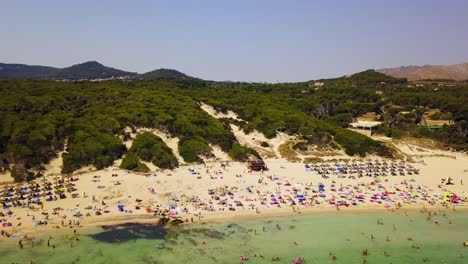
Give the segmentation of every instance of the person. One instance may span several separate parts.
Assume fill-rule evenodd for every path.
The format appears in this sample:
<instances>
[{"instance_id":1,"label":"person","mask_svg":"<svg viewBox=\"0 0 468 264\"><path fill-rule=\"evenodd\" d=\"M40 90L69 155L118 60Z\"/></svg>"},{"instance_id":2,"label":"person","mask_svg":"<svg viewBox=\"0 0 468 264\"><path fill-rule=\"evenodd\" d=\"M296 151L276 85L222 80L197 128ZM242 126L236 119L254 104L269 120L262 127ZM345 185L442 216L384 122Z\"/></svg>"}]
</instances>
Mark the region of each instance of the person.
<instances>
[{"instance_id":1,"label":"person","mask_svg":"<svg viewBox=\"0 0 468 264\"><path fill-rule=\"evenodd\" d=\"M22 250L23 248L23 244L21 238L19 241L19 245Z\"/></svg>"}]
</instances>

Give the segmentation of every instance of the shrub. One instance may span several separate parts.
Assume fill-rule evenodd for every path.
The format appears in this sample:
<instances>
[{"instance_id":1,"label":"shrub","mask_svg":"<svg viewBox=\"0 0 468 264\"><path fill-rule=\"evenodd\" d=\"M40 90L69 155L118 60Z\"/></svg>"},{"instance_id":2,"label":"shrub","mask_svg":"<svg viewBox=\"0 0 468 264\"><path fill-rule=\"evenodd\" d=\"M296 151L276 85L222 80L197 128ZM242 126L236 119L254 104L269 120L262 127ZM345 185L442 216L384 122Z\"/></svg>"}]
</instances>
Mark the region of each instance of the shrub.
<instances>
[{"instance_id":1,"label":"shrub","mask_svg":"<svg viewBox=\"0 0 468 264\"><path fill-rule=\"evenodd\" d=\"M202 161L199 155L207 156L211 156L212 155L211 150L207 143L202 139L198 137L199 138L193 138L193 139L184 137L180 139L179 144L179 150L180 154L186 162L190 163L195 162L200 162Z\"/></svg>"},{"instance_id":2,"label":"shrub","mask_svg":"<svg viewBox=\"0 0 468 264\"><path fill-rule=\"evenodd\" d=\"M256 156L254 157L260 158L259 154L254 150L250 148L243 146L238 143L234 143L232 146L231 150L229 151L229 155L233 160L242 161L246 161L252 156Z\"/></svg>"},{"instance_id":3,"label":"shrub","mask_svg":"<svg viewBox=\"0 0 468 264\"><path fill-rule=\"evenodd\" d=\"M128 152L127 154L122 161L121 165L119 167L122 169L130 170L138 172L149 172L149 169L146 164L142 163L134 152Z\"/></svg>"},{"instance_id":4,"label":"shrub","mask_svg":"<svg viewBox=\"0 0 468 264\"><path fill-rule=\"evenodd\" d=\"M167 169L172 169L178 167L178 163L177 159L171 149L163 142L161 138L149 132L144 132L144 133L137 135L129 151L135 153L137 157L138 157L145 161L152 162L156 166L160 168Z\"/></svg>"}]
</instances>

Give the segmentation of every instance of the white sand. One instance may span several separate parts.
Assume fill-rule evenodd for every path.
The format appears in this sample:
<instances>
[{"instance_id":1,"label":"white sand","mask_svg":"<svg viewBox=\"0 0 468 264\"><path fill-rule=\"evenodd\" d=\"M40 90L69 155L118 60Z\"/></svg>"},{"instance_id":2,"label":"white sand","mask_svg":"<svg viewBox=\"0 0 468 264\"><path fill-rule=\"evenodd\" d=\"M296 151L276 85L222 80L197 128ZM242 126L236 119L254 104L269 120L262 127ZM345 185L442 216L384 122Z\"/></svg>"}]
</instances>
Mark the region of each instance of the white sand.
<instances>
[{"instance_id":1,"label":"white sand","mask_svg":"<svg viewBox=\"0 0 468 264\"><path fill-rule=\"evenodd\" d=\"M200 104L200 108L205 111L212 116L218 119L223 118L231 118L235 120L242 121L244 120L240 119L236 113L230 110L227 111L227 113L223 113L219 111L218 111L212 106L201 102Z\"/></svg>"},{"instance_id":2,"label":"white sand","mask_svg":"<svg viewBox=\"0 0 468 264\"><path fill-rule=\"evenodd\" d=\"M49 213L48 226L61 226L61 221L76 220L72 215L73 210L78 210L84 215L91 214L80 218L81 223L90 223L112 219L133 218L146 218L152 215L145 211L146 206L152 209L167 208L172 203L176 208L177 216L187 219L194 218L199 221L196 216L200 211L203 215L202 221L239 217L253 217L292 214L292 208L286 204L281 204L280 208L268 203L270 195L280 192L293 197L292 187L296 187L309 197L313 196L311 192L304 189L307 184L312 184L315 188L320 181L326 186L325 195L320 204L299 206L301 211L328 212L336 209L326 201L333 199L340 199L338 192L330 190L332 185L341 186L350 190L354 187L360 188L366 195L366 202L347 208L343 207L342 211L357 209L362 210L383 210L383 204L373 204L369 202L369 195L378 191L374 185L368 185L376 180L371 177L354 178L338 178L335 174L326 180L315 173L306 171L304 164L289 162L282 158L278 150L280 145L295 138L281 133L274 139L268 140L260 133L256 131L248 135L233 124L232 130L239 142L247 146L272 152L275 158L265 160L270 170L263 173L259 172L249 173L245 164L230 161L227 167L222 167L220 161L226 161L230 158L216 146L211 146L216 160L207 160L207 166L186 164L175 170L161 172L152 166L157 175L145 176L118 169L119 162L113 167L98 171L89 171L93 168L86 167L71 176L80 178L76 183L80 198L71 198L69 193L67 199L49 202L45 202L43 211L36 205L36 209L18 208L11 208L13 215L4 218L14 226L7 229L13 232L24 232L32 229L33 224L32 215L36 216L34 221L45 220L44 211ZM430 200L436 200L436 206L441 207L441 201L434 198L434 193L453 192L462 197L468 196L468 155L460 153L425 149L407 144L398 144L398 148L415 163L409 164L420 170L420 175L382 177L382 186L387 189L393 184L406 189L401 183L406 180L414 187L421 186L424 191L419 191L419 198L414 198L417 202L409 204L404 203L402 208L431 207L422 197L423 192L427 192ZM227 204L232 204L236 211L230 211L207 193L209 189L226 188L233 192L233 197L223 196L219 199L227 199ZM178 139L154 129L138 129L138 133L150 131L161 137L178 156ZM46 179L54 183L54 177L60 170L60 158L47 165ZM360 163L370 160L383 160L376 157L361 159L339 154L335 156L319 157L325 160L329 160L341 158ZM52 208L62 207L61 216L67 215L66 220L52 213ZM441 178L452 177L454 185L441 185ZM197 206L189 200L197 196L205 205ZM119 203L132 213L127 213L116 210ZM95 216L95 210L109 210L100 216ZM259 145L264 141L268 142L270 147L264 148ZM215 111L207 105L201 105L208 112ZM268 199L266 204L261 203L260 195ZM235 200L241 201L244 207L235 206ZM207 212L208 207L214 207L214 212ZM227 113L228 116L238 118L234 113ZM276 181L269 180L268 176L280 179ZM192 169L197 173L193 175L188 169ZM86 207L97 208L92 210L85 209ZM292 186L284 186L287 181ZM140 210L134 208L139 203ZM390 204L390 208L395 208L395 204ZM98 202L92 201L93 195ZM219 113L210 113L219 117ZM148 190L154 188L154 194ZM86 197L80 195L85 191ZM136 199L143 200L137 204ZM101 205L104 200L107 206ZM21 228L16 226L22 222ZM247 191L248 186L253 192ZM182 212L184 208L189 212ZM100 184L103 188L97 188Z\"/></svg>"},{"instance_id":3,"label":"white sand","mask_svg":"<svg viewBox=\"0 0 468 264\"><path fill-rule=\"evenodd\" d=\"M53 208L59 207L66 209L60 213L68 216L65 221L79 219L72 217L72 209L77 208L84 216L88 211L92 216L81 218L81 223L92 223L103 219L140 218L145 218L151 215L145 212L144 208L149 207L153 209L160 205L165 208L170 204L174 204L178 208L188 208L188 214L178 211L178 215L184 219L193 217L198 222L197 214L202 211L203 217L202 221L236 217L257 217L261 215L271 216L292 213L292 209L286 203L279 208L268 204L262 205L258 199L257 190L267 196L277 192L288 193L292 187L296 186L304 192L305 184L312 183L315 187L318 182L323 182L327 188L325 192L327 199L338 198L337 193L330 190L329 186L334 182L336 186L356 186L360 184L368 184L376 179L369 177L365 177L357 179L331 177L327 179L323 179L316 174L306 171L303 164L287 162L282 159L267 159L266 162L270 169L266 172L249 173L245 164L230 162L228 167L224 170L218 162L208 163L210 168L208 174L204 165L191 165L183 166L175 170L158 173L154 176L144 176L114 168L108 168L103 170L72 175L80 179L75 183L80 197L49 202L45 202L44 210L38 209L34 210L19 208L12 208L14 215L5 218L15 226L21 222L23 226L8 229L17 232L29 231L33 225L32 215L35 215L37 221L45 219L41 212L49 212L49 226L60 226L62 218L51 214ZM420 175L384 177L385 181L380 183L387 188L391 185L397 185L405 180L415 179L412 185L424 186L430 194L441 193L445 190L453 191L459 196L466 197L468 193L468 156L464 154L442 152L447 156L426 156L423 163L417 163L411 164L416 168L420 169ZM208 189L215 189L227 185L234 193L234 197L228 199L228 203L234 205L236 211L216 211L211 213L195 208L193 204L188 202L188 197L197 196L209 205L211 200L216 210L224 207L216 203L208 193ZM307 206L301 206L303 211L311 210L315 212L335 210L333 205L324 203L319 205ZM366 203L350 207L365 210L383 209L383 205ZM95 216L93 210L85 210L89 206L109 210L109 212L99 216ZM404 208L431 206L422 200L413 204L403 204ZM455 184L439 186L441 178L450 176ZM126 214L117 210L119 204L125 205L126 209L132 210L132 214ZM140 211L135 209L136 199L142 199ZM267 176L278 177L281 185L266 178ZM245 207L236 207L233 200L241 200ZM190 174L189 168L195 170L198 174ZM54 182L53 176L46 176L49 181ZM252 189L253 193L246 192L247 186ZM149 188L155 188L155 194L150 193ZM106 201L107 207L100 204L102 200ZM106 187L102 189L97 189L98 184ZM258 208L259 214L250 208ZM93 195L98 202L92 203ZM293 186L284 186L287 181ZM82 192L86 192L86 197L81 197ZM115 172L119 177L111 177ZM353 209L342 207L344 211ZM92 178L97 174L101 178ZM459 182L464 179L464 186ZM178 197L178 202L171 199ZM235 175L242 175L241 179ZM257 181L263 179L262 184ZM119 181L121 185L114 185Z\"/></svg>"}]
</instances>

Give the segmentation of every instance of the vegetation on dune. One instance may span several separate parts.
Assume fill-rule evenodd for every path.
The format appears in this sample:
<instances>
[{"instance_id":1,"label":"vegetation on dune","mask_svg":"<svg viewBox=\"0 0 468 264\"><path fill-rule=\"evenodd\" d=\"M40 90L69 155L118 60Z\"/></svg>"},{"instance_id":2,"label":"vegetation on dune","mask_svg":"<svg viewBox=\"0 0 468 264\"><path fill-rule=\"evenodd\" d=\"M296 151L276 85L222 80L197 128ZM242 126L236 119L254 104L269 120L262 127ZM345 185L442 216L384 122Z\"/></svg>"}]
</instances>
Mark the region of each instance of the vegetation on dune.
<instances>
[{"instance_id":1,"label":"vegetation on dune","mask_svg":"<svg viewBox=\"0 0 468 264\"><path fill-rule=\"evenodd\" d=\"M178 161L176 157L170 148L163 142L161 138L149 132L144 132L144 133L137 135L132 144L131 148L129 149L129 153L134 153L139 158L144 161L151 162L156 166L160 168L167 169L173 169L179 166Z\"/></svg>"},{"instance_id":2,"label":"vegetation on dune","mask_svg":"<svg viewBox=\"0 0 468 264\"><path fill-rule=\"evenodd\" d=\"M231 149L228 154L232 159L240 161L246 161L250 158L252 157L261 158L259 154L254 150L250 148L243 146L242 145L238 143L234 143Z\"/></svg>"},{"instance_id":3,"label":"vegetation on dune","mask_svg":"<svg viewBox=\"0 0 468 264\"><path fill-rule=\"evenodd\" d=\"M305 143L343 149L347 154L363 156L370 153L392 157L392 151L382 143L344 128L355 118L368 112L373 112L378 119L383 122L378 132L392 137L410 136L436 139L449 147L461 150L468 150L468 88L459 83L441 88L436 84L427 84L423 87L407 88L411 83L370 71L348 77L299 83L268 84L252 83L218 83L186 78L160 78L155 81L58 82L54 81L0 81L0 167L11 170L17 180L34 178L32 173L63 149L63 173L69 173L89 164L101 169L124 157L121 168L147 172L147 168L141 161L153 162L157 166L163 168L175 168L178 164L174 154L155 134L144 133L137 136L132 147L128 151L121 140L129 136L124 129L143 127L160 129L179 138L179 152L185 162L201 162L203 157L212 157L210 144L216 145L236 160L245 160L250 156L259 154L237 142L230 128L229 123L239 125L246 133L256 129L269 138L274 138L279 131L290 134L298 134ZM419 124L428 109L440 109L441 113L433 118L452 118L451 123L434 130ZM201 109L199 102L204 102L221 111L232 110L244 121L229 119L215 119Z\"/></svg>"},{"instance_id":4,"label":"vegetation on dune","mask_svg":"<svg viewBox=\"0 0 468 264\"><path fill-rule=\"evenodd\" d=\"M120 166L118 166L122 169L131 170L137 172L141 172L146 173L144 172L149 172L150 170L147 165L141 162L138 157L134 152L128 152L125 157L124 157Z\"/></svg>"}]
</instances>

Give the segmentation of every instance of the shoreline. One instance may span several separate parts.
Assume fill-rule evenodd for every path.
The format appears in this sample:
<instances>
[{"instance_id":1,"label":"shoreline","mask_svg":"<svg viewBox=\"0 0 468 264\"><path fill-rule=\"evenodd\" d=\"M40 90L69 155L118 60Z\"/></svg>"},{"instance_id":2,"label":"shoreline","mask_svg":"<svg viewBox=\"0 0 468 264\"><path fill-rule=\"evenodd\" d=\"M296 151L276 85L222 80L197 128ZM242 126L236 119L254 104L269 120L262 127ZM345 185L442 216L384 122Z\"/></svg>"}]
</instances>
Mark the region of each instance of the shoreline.
<instances>
[{"instance_id":1,"label":"shoreline","mask_svg":"<svg viewBox=\"0 0 468 264\"><path fill-rule=\"evenodd\" d=\"M409 205L399 208L388 209L375 206L343 208L339 210L332 207L321 207L301 208L300 212L294 212L289 208L274 209L264 210L259 213L252 211L232 213L214 212L206 213L202 216L201 220L197 220L192 223L189 219L190 215L174 217L168 217L171 219L180 219L185 221L183 223L175 225L162 225L156 222L163 217L155 217L151 215L137 214L139 215L117 217L93 218L88 221L83 221L84 224L80 226L56 228L49 226L38 229L34 228L29 228L23 229L19 232L24 236L37 238L49 235L60 234L66 233L75 229L79 232L79 230L87 230L95 228L110 228L125 224L148 224L153 226L172 227L186 227L216 223L230 223L234 221L252 221L265 219L310 216L315 215L328 215L332 216L343 214L402 214L418 212L437 212L446 211L444 212L463 213L468 212L468 207L460 206L453 208L449 208L441 206L429 206L422 205ZM13 237L17 239L22 237Z\"/></svg>"}]
</instances>

